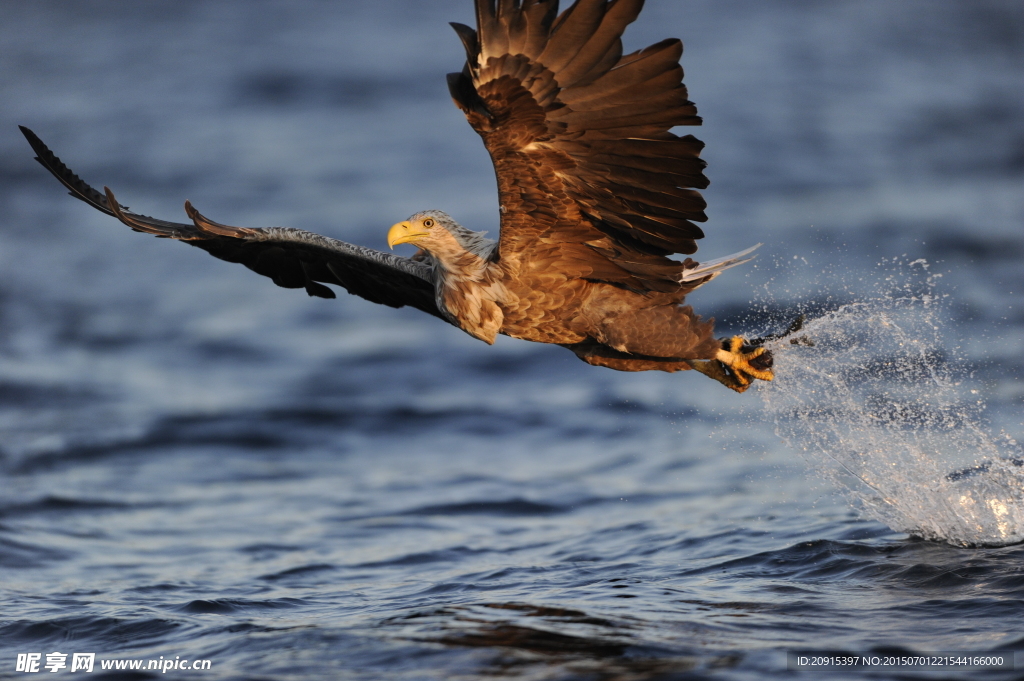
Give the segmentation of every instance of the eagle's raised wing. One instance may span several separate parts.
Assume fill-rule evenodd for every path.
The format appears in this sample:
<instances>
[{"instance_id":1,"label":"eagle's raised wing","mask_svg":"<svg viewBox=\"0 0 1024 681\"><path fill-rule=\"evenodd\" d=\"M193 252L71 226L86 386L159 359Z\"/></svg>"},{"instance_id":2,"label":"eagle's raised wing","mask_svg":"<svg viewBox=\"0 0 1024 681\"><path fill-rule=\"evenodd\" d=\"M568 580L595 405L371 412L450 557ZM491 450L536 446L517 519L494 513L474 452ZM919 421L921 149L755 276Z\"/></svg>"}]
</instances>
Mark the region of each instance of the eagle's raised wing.
<instances>
[{"instance_id":1,"label":"eagle's raised wing","mask_svg":"<svg viewBox=\"0 0 1024 681\"><path fill-rule=\"evenodd\" d=\"M464 72L449 75L450 93L482 138L495 164L502 212L499 252L502 258L553 243L586 244L592 256L603 257L654 287L665 278L678 282L682 264L661 256L693 253L703 233L692 221L706 221L704 200L696 190L708 186L699 154L704 144L692 136L679 137L669 131L675 126L701 124L682 84L681 43L673 38L623 57L620 35L639 13L644 0L578 0L557 18L558 0L475 0L478 31L453 23L468 53Z\"/></svg>"},{"instance_id":2,"label":"eagle's raised wing","mask_svg":"<svg viewBox=\"0 0 1024 681\"><path fill-rule=\"evenodd\" d=\"M84 182L60 161L30 129L20 126L21 130L37 155L35 159L70 190L70 194L102 212L117 218L134 230L181 241L205 250L219 259L242 264L285 288L304 288L311 297L335 298L334 292L323 284L339 285L351 293L373 302L395 307L410 306L444 319L437 307L431 267L422 262L358 246L297 229L283 228L244 228L227 226L208 220L186 202L185 207L192 224L170 222L134 213L118 203L110 189L102 194Z\"/></svg>"}]
</instances>

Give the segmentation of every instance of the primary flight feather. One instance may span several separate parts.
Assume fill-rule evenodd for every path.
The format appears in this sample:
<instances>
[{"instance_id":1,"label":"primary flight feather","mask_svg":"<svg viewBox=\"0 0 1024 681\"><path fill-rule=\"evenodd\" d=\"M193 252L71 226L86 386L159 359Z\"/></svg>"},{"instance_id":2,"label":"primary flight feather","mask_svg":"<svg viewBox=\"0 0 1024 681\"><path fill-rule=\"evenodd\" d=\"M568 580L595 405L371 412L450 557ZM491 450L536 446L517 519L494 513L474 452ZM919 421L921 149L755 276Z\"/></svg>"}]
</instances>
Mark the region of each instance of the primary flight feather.
<instances>
[{"instance_id":1,"label":"primary flight feather","mask_svg":"<svg viewBox=\"0 0 1024 681\"><path fill-rule=\"evenodd\" d=\"M559 15L558 0L475 0L477 29L452 23L468 54L463 71L448 75L449 92L490 153L497 177L501 223L497 242L462 226L442 211L424 211L394 225L388 233L389 246L410 242L421 249L410 259L294 229L230 227L207 219L186 202L190 224L169 222L137 214L120 205L108 188L103 195L78 178L26 127L21 128L41 163L77 197L138 231L187 242L223 260L241 263L285 288L304 288L310 296L334 298L330 283L371 301L395 307L409 305L436 316L491 344L499 334L566 347L587 363L626 371L695 369L742 393L754 379L772 380L771 354L739 337L715 339L712 320L703 320L683 303L686 295L730 267L746 262L752 249L705 263L668 257L696 252L706 205L698 190L708 186L699 154L704 144L691 135L678 137L671 128L702 123L682 83L681 41L672 39L623 56L621 34L640 12L644 0L579 0Z\"/></svg>"}]
</instances>

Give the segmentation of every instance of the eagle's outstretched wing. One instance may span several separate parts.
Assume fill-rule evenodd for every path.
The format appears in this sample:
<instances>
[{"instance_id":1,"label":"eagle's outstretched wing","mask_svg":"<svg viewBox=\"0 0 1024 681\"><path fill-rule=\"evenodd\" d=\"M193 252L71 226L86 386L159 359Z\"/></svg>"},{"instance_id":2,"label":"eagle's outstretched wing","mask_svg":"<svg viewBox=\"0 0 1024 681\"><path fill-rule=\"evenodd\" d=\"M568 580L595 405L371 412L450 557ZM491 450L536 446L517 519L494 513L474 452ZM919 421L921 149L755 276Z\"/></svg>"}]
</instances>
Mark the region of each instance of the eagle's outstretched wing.
<instances>
[{"instance_id":1,"label":"eagle's outstretched wing","mask_svg":"<svg viewBox=\"0 0 1024 681\"><path fill-rule=\"evenodd\" d=\"M475 0L478 30L453 23L465 47L468 61L462 73L449 74L450 93L484 141L495 165L502 211L500 257L527 253L546 244L587 245L574 251L609 260L646 286L668 291L661 283L678 282L683 264L662 256L675 253L693 254L703 233L693 221L706 221L704 200L696 189L708 186L699 154L704 144L692 136L677 137L670 128L701 123L682 83L681 42L673 38L623 57L620 35L639 13L644 0L579 0L558 16L558 0Z\"/></svg>"},{"instance_id":2,"label":"eagle's outstretched wing","mask_svg":"<svg viewBox=\"0 0 1024 681\"><path fill-rule=\"evenodd\" d=\"M437 307L431 267L422 262L358 246L297 229L283 228L244 228L227 226L208 220L186 202L185 207L192 224L170 222L134 213L118 203L110 189L102 194L84 182L60 161L30 129L19 126L37 155L35 159L70 190L70 194L100 211L117 218L134 230L186 242L226 261L240 263L284 288L304 288L311 297L335 298L334 292L324 284L340 285L351 293L373 302L395 307L410 306L444 319Z\"/></svg>"}]
</instances>

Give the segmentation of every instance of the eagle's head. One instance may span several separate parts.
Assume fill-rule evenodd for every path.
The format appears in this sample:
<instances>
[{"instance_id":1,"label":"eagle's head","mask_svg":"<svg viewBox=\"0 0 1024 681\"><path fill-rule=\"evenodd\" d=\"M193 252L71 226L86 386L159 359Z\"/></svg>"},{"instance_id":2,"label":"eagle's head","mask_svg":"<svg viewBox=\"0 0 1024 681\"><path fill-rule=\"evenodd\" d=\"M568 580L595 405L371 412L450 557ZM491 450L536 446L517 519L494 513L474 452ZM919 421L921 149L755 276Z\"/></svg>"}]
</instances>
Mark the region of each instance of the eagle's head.
<instances>
[{"instance_id":1,"label":"eagle's head","mask_svg":"<svg viewBox=\"0 0 1024 681\"><path fill-rule=\"evenodd\" d=\"M387 235L389 247L394 248L397 244L409 243L421 248L443 266L453 264L462 254L471 253L484 260L491 260L498 242L485 237L486 232L474 232L460 225L446 213L436 210L429 210L416 213L406 220L393 225Z\"/></svg>"}]
</instances>

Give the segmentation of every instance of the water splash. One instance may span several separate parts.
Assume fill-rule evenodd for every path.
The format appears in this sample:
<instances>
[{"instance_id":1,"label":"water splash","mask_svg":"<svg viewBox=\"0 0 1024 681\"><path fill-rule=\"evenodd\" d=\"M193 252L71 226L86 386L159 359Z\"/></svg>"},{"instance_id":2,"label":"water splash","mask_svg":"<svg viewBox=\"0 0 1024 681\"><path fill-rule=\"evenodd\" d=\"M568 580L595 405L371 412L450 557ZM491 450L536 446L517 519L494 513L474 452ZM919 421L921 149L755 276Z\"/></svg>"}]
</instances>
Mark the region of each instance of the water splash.
<instances>
[{"instance_id":1,"label":"water splash","mask_svg":"<svg viewBox=\"0 0 1024 681\"><path fill-rule=\"evenodd\" d=\"M993 435L982 415L984 405L979 392L964 385L960 361L942 337L945 307L934 293L936 278L927 274L927 263L917 261L885 278L889 290L849 304L809 321L798 335L814 341L812 346L791 338L773 342L776 380L759 391L779 436L804 455L821 474L844 489L863 513L899 531L960 546L990 546L1024 542L1024 459L1013 439Z\"/></svg>"}]
</instances>

